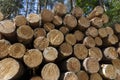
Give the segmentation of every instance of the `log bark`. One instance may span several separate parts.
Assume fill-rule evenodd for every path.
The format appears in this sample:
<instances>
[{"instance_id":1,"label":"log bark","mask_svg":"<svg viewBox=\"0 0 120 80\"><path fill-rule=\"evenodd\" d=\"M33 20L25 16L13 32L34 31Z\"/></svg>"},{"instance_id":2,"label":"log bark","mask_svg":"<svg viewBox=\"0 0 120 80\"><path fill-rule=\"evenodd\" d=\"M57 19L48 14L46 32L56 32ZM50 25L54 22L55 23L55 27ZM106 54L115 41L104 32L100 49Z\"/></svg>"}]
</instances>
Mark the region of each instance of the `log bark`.
<instances>
[{"instance_id":1,"label":"log bark","mask_svg":"<svg viewBox=\"0 0 120 80\"><path fill-rule=\"evenodd\" d=\"M77 75L73 72L66 72L64 75L63 79L61 80L78 80L78 79Z\"/></svg>"},{"instance_id":2,"label":"log bark","mask_svg":"<svg viewBox=\"0 0 120 80\"><path fill-rule=\"evenodd\" d=\"M58 52L56 48L52 47L46 47L43 52L43 56L47 62L51 62L55 61L58 57Z\"/></svg>"},{"instance_id":3,"label":"log bark","mask_svg":"<svg viewBox=\"0 0 120 80\"><path fill-rule=\"evenodd\" d=\"M47 38L43 37L39 37L35 39L34 42L34 46L35 48L40 50L41 51L42 51L49 46L49 40Z\"/></svg>"},{"instance_id":4,"label":"log bark","mask_svg":"<svg viewBox=\"0 0 120 80\"><path fill-rule=\"evenodd\" d=\"M14 19L15 25L18 27L24 25L28 24L27 23L27 19L25 17L21 15L17 15Z\"/></svg>"},{"instance_id":5,"label":"log bark","mask_svg":"<svg viewBox=\"0 0 120 80\"><path fill-rule=\"evenodd\" d=\"M102 38L104 38L108 36L108 34L106 30L106 28L101 28L99 29L98 30L99 36Z\"/></svg>"},{"instance_id":6,"label":"log bark","mask_svg":"<svg viewBox=\"0 0 120 80\"><path fill-rule=\"evenodd\" d=\"M86 45L81 44L78 44L74 45L74 54L78 59L83 60L88 56L88 49L84 46Z\"/></svg>"},{"instance_id":7,"label":"log bark","mask_svg":"<svg viewBox=\"0 0 120 80\"><path fill-rule=\"evenodd\" d=\"M89 78L88 73L82 70L76 73L77 77L78 75L78 80L89 80Z\"/></svg>"},{"instance_id":8,"label":"log bark","mask_svg":"<svg viewBox=\"0 0 120 80\"><path fill-rule=\"evenodd\" d=\"M76 41L75 35L73 34L67 33L69 34L66 34L65 38L66 42L70 44L71 45L75 45Z\"/></svg>"},{"instance_id":9,"label":"log bark","mask_svg":"<svg viewBox=\"0 0 120 80\"><path fill-rule=\"evenodd\" d=\"M96 46L102 46L103 44L103 42L101 38L99 37L95 37L95 40Z\"/></svg>"},{"instance_id":10,"label":"log bark","mask_svg":"<svg viewBox=\"0 0 120 80\"><path fill-rule=\"evenodd\" d=\"M49 63L47 64L42 68L41 75L43 79L44 80L58 80L60 76L60 71L57 65L53 63Z\"/></svg>"},{"instance_id":11,"label":"log bark","mask_svg":"<svg viewBox=\"0 0 120 80\"><path fill-rule=\"evenodd\" d=\"M44 29L48 32L54 29L55 27L55 25L51 23L45 23L43 27L44 27Z\"/></svg>"},{"instance_id":12,"label":"log bark","mask_svg":"<svg viewBox=\"0 0 120 80\"><path fill-rule=\"evenodd\" d=\"M17 30L18 41L26 44L30 43L31 39L32 40L34 33L33 29L29 26L27 25L24 25L20 26Z\"/></svg>"},{"instance_id":13,"label":"log bark","mask_svg":"<svg viewBox=\"0 0 120 80\"><path fill-rule=\"evenodd\" d=\"M39 76L35 76L30 79L31 80L44 80Z\"/></svg>"},{"instance_id":14,"label":"log bark","mask_svg":"<svg viewBox=\"0 0 120 80\"><path fill-rule=\"evenodd\" d=\"M15 43L8 48L8 52L11 57L19 59L23 57L26 51L26 49L24 45L20 43Z\"/></svg>"},{"instance_id":15,"label":"log bark","mask_svg":"<svg viewBox=\"0 0 120 80\"><path fill-rule=\"evenodd\" d=\"M53 45L57 46L61 44L64 40L64 36L62 32L56 29L53 29L55 30L51 30L47 35L47 38L49 41L51 45Z\"/></svg>"},{"instance_id":16,"label":"log bark","mask_svg":"<svg viewBox=\"0 0 120 80\"><path fill-rule=\"evenodd\" d=\"M0 12L0 20L1 22L4 18L4 16L2 12Z\"/></svg>"},{"instance_id":17,"label":"log bark","mask_svg":"<svg viewBox=\"0 0 120 80\"><path fill-rule=\"evenodd\" d=\"M99 71L100 67L99 63L96 59L89 57L85 59L84 58L83 65L84 68L87 72L92 73L97 73Z\"/></svg>"},{"instance_id":18,"label":"log bark","mask_svg":"<svg viewBox=\"0 0 120 80\"><path fill-rule=\"evenodd\" d=\"M91 23L93 27L94 26L97 28L101 28L103 25L102 19L98 17L93 17L95 18L91 19Z\"/></svg>"},{"instance_id":19,"label":"log bark","mask_svg":"<svg viewBox=\"0 0 120 80\"><path fill-rule=\"evenodd\" d=\"M94 73L90 75L90 80L103 80L102 76L98 73Z\"/></svg>"},{"instance_id":20,"label":"log bark","mask_svg":"<svg viewBox=\"0 0 120 80\"><path fill-rule=\"evenodd\" d=\"M43 37L47 36L46 35L46 32L44 28L38 28L34 29L34 38Z\"/></svg>"},{"instance_id":21,"label":"log bark","mask_svg":"<svg viewBox=\"0 0 120 80\"><path fill-rule=\"evenodd\" d=\"M36 68L37 67L41 64L43 59L42 52L41 52L37 49L31 49L27 51L23 57L23 60L26 65L30 68Z\"/></svg>"},{"instance_id":22,"label":"log bark","mask_svg":"<svg viewBox=\"0 0 120 80\"><path fill-rule=\"evenodd\" d=\"M77 42L82 41L85 35L83 34L84 33L79 30L76 30L74 33L75 37L77 41Z\"/></svg>"},{"instance_id":23,"label":"log bark","mask_svg":"<svg viewBox=\"0 0 120 80\"><path fill-rule=\"evenodd\" d=\"M0 58L4 58L4 57L8 56L8 49L10 46L11 45L10 42L4 39L1 39L0 42Z\"/></svg>"},{"instance_id":24,"label":"log bark","mask_svg":"<svg viewBox=\"0 0 120 80\"><path fill-rule=\"evenodd\" d=\"M86 35L88 36L97 37L98 35L98 30L94 27L89 27L86 31Z\"/></svg>"},{"instance_id":25,"label":"log bark","mask_svg":"<svg viewBox=\"0 0 120 80\"><path fill-rule=\"evenodd\" d=\"M69 32L69 31L68 27L64 26L63 26L58 29L65 35Z\"/></svg>"},{"instance_id":26,"label":"log bark","mask_svg":"<svg viewBox=\"0 0 120 80\"><path fill-rule=\"evenodd\" d=\"M62 18L57 15L55 15L53 19L53 23L57 26L58 26L62 25L63 21L62 22Z\"/></svg>"}]
</instances>

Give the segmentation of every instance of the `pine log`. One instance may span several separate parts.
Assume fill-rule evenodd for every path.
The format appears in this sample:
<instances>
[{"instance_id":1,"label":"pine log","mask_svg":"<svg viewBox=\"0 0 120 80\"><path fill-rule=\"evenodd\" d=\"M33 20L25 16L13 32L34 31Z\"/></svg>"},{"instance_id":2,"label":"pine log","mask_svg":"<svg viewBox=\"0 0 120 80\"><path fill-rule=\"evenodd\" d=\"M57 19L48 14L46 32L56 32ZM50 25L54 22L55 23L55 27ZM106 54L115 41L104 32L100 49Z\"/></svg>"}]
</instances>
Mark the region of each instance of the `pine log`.
<instances>
[{"instance_id":1,"label":"pine log","mask_svg":"<svg viewBox=\"0 0 120 80\"><path fill-rule=\"evenodd\" d=\"M63 56L61 57L66 57L71 55L73 52L72 45L71 45L68 43L65 42L61 44L59 48L59 50L61 54L59 54Z\"/></svg>"},{"instance_id":2,"label":"pine log","mask_svg":"<svg viewBox=\"0 0 120 80\"><path fill-rule=\"evenodd\" d=\"M60 16L64 16L67 12L67 8L64 4L60 3L57 3L54 7L53 9L54 13Z\"/></svg>"},{"instance_id":3,"label":"pine log","mask_svg":"<svg viewBox=\"0 0 120 80\"><path fill-rule=\"evenodd\" d=\"M99 71L100 67L99 63L96 59L89 57L85 59L84 58L83 65L84 68L87 72L92 73L97 73Z\"/></svg>"},{"instance_id":4,"label":"pine log","mask_svg":"<svg viewBox=\"0 0 120 80\"><path fill-rule=\"evenodd\" d=\"M62 22L62 18L57 15L55 15L53 19L53 23L57 26L60 26L61 25L63 21Z\"/></svg>"},{"instance_id":5,"label":"pine log","mask_svg":"<svg viewBox=\"0 0 120 80\"><path fill-rule=\"evenodd\" d=\"M39 76L35 76L30 79L31 80L44 80Z\"/></svg>"},{"instance_id":6,"label":"pine log","mask_svg":"<svg viewBox=\"0 0 120 80\"><path fill-rule=\"evenodd\" d=\"M114 48L116 47L108 47L106 48L105 48L104 52L104 56L108 59L114 59L118 58L118 54L116 49Z\"/></svg>"},{"instance_id":7,"label":"pine log","mask_svg":"<svg viewBox=\"0 0 120 80\"><path fill-rule=\"evenodd\" d=\"M99 36L102 38L104 38L108 36L108 34L106 30L106 28L101 28L99 29L98 30Z\"/></svg>"},{"instance_id":8,"label":"pine log","mask_svg":"<svg viewBox=\"0 0 120 80\"><path fill-rule=\"evenodd\" d=\"M74 33L75 37L77 41L77 42L82 41L85 35L83 34L84 33L79 30L76 30Z\"/></svg>"},{"instance_id":9,"label":"pine log","mask_svg":"<svg viewBox=\"0 0 120 80\"><path fill-rule=\"evenodd\" d=\"M39 37L35 39L34 42L34 46L37 50L38 49L42 51L49 46L49 40L47 38L43 37Z\"/></svg>"},{"instance_id":10,"label":"pine log","mask_svg":"<svg viewBox=\"0 0 120 80\"><path fill-rule=\"evenodd\" d=\"M104 13L104 9L100 6L96 6L92 11L90 14L88 14L87 18L90 19L91 19Z\"/></svg>"},{"instance_id":11,"label":"pine log","mask_svg":"<svg viewBox=\"0 0 120 80\"><path fill-rule=\"evenodd\" d=\"M28 21L30 26L32 26L32 28L36 28L36 27L40 26L41 22L41 15L35 14L36 13L32 13L27 16L27 21ZM46 16L47 16L47 15L46 14Z\"/></svg>"},{"instance_id":12,"label":"pine log","mask_svg":"<svg viewBox=\"0 0 120 80\"><path fill-rule=\"evenodd\" d=\"M95 40L96 46L102 46L103 42L101 38L99 37L95 37Z\"/></svg>"},{"instance_id":13,"label":"pine log","mask_svg":"<svg viewBox=\"0 0 120 80\"><path fill-rule=\"evenodd\" d=\"M11 80L15 80L15 78L17 78L21 75L18 75L23 73L20 73L20 70L21 66L20 65L15 59L11 58L6 58L0 61L0 80ZM13 78L14 78L14 79L13 79Z\"/></svg>"},{"instance_id":14,"label":"pine log","mask_svg":"<svg viewBox=\"0 0 120 80\"><path fill-rule=\"evenodd\" d=\"M117 76L114 66L110 64L103 64L102 66L101 64L102 70L102 75L106 78L111 80L112 78L114 80Z\"/></svg>"},{"instance_id":15,"label":"pine log","mask_svg":"<svg viewBox=\"0 0 120 80\"><path fill-rule=\"evenodd\" d=\"M17 15L14 19L15 25L18 27L24 25L28 24L27 23L27 19L25 17L21 15Z\"/></svg>"},{"instance_id":16,"label":"pine log","mask_svg":"<svg viewBox=\"0 0 120 80\"><path fill-rule=\"evenodd\" d=\"M83 16L79 18L78 21L78 25L80 30L83 30L89 27L90 25L90 21L85 17Z\"/></svg>"},{"instance_id":17,"label":"pine log","mask_svg":"<svg viewBox=\"0 0 120 80\"><path fill-rule=\"evenodd\" d=\"M114 45L118 42L118 37L114 34L112 34L108 36L108 43Z\"/></svg>"},{"instance_id":18,"label":"pine log","mask_svg":"<svg viewBox=\"0 0 120 80\"><path fill-rule=\"evenodd\" d=\"M115 30L116 33L120 33L120 24L116 23L114 26Z\"/></svg>"},{"instance_id":19,"label":"pine log","mask_svg":"<svg viewBox=\"0 0 120 80\"><path fill-rule=\"evenodd\" d=\"M45 48L43 52L43 56L47 62L51 62L55 61L58 57L58 52L56 48L52 47L48 47L46 48Z\"/></svg>"},{"instance_id":20,"label":"pine log","mask_svg":"<svg viewBox=\"0 0 120 80\"><path fill-rule=\"evenodd\" d=\"M103 80L102 76L98 73L94 73L90 75L90 80Z\"/></svg>"},{"instance_id":21,"label":"pine log","mask_svg":"<svg viewBox=\"0 0 120 80\"><path fill-rule=\"evenodd\" d=\"M85 46L90 47L95 47L96 43L95 45L95 40L90 36L88 36L84 38L83 43Z\"/></svg>"},{"instance_id":22,"label":"pine log","mask_svg":"<svg viewBox=\"0 0 120 80\"><path fill-rule=\"evenodd\" d=\"M66 14L63 21L64 25L68 27L70 29L72 29L76 27L77 26L77 22L76 18L72 15L70 14Z\"/></svg>"},{"instance_id":23,"label":"pine log","mask_svg":"<svg viewBox=\"0 0 120 80\"><path fill-rule=\"evenodd\" d=\"M43 80L58 80L60 76L60 71L57 65L53 63L50 63L46 64L43 68L41 72L41 77L42 75Z\"/></svg>"},{"instance_id":24,"label":"pine log","mask_svg":"<svg viewBox=\"0 0 120 80\"><path fill-rule=\"evenodd\" d=\"M0 20L1 22L4 18L4 16L2 12L0 12Z\"/></svg>"},{"instance_id":25,"label":"pine log","mask_svg":"<svg viewBox=\"0 0 120 80\"><path fill-rule=\"evenodd\" d=\"M73 72L67 72L64 74L64 78L61 80L78 80L78 79L77 75Z\"/></svg>"},{"instance_id":26,"label":"pine log","mask_svg":"<svg viewBox=\"0 0 120 80\"><path fill-rule=\"evenodd\" d=\"M43 37L47 36L46 35L46 32L44 28L38 28L34 29L34 38Z\"/></svg>"},{"instance_id":27,"label":"pine log","mask_svg":"<svg viewBox=\"0 0 120 80\"><path fill-rule=\"evenodd\" d=\"M97 47L93 47L89 49L89 57L95 58L97 61L100 61L102 58L103 57L101 49Z\"/></svg>"},{"instance_id":28,"label":"pine log","mask_svg":"<svg viewBox=\"0 0 120 80\"><path fill-rule=\"evenodd\" d=\"M74 54L78 59L83 60L88 56L88 49L84 46L86 45L81 44L78 44L74 45Z\"/></svg>"},{"instance_id":29,"label":"pine log","mask_svg":"<svg viewBox=\"0 0 120 80\"><path fill-rule=\"evenodd\" d=\"M43 59L42 52L41 52L37 49L31 49L27 51L23 57L23 60L26 65L30 68L36 68L37 67L41 64Z\"/></svg>"},{"instance_id":30,"label":"pine log","mask_svg":"<svg viewBox=\"0 0 120 80\"><path fill-rule=\"evenodd\" d=\"M120 74L120 59L114 59L113 58L112 63L115 69L116 73Z\"/></svg>"},{"instance_id":31,"label":"pine log","mask_svg":"<svg viewBox=\"0 0 120 80\"><path fill-rule=\"evenodd\" d=\"M32 40L34 33L34 32L30 26L26 25L21 25L23 26L20 26L17 30L18 41L26 44L30 42Z\"/></svg>"},{"instance_id":32,"label":"pine log","mask_svg":"<svg viewBox=\"0 0 120 80\"><path fill-rule=\"evenodd\" d=\"M26 51L26 49L24 45L20 43L15 43L8 48L8 52L11 57L19 59L22 58Z\"/></svg>"},{"instance_id":33,"label":"pine log","mask_svg":"<svg viewBox=\"0 0 120 80\"><path fill-rule=\"evenodd\" d=\"M102 19L98 17L93 17L95 18L91 19L91 23L93 27L94 26L97 28L101 28L103 25Z\"/></svg>"},{"instance_id":34,"label":"pine log","mask_svg":"<svg viewBox=\"0 0 120 80\"><path fill-rule=\"evenodd\" d=\"M82 70L76 73L77 77L78 75L78 80L89 80L89 78L88 73Z\"/></svg>"},{"instance_id":35,"label":"pine log","mask_svg":"<svg viewBox=\"0 0 120 80\"><path fill-rule=\"evenodd\" d=\"M8 49L10 46L11 45L10 42L4 39L1 39L0 42L0 58L4 58L4 57L8 56Z\"/></svg>"},{"instance_id":36,"label":"pine log","mask_svg":"<svg viewBox=\"0 0 120 80\"><path fill-rule=\"evenodd\" d=\"M102 14L101 18L103 23L104 23L104 24L109 22L109 16L108 18L107 14Z\"/></svg>"},{"instance_id":37,"label":"pine log","mask_svg":"<svg viewBox=\"0 0 120 80\"><path fill-rule=\"evenodd\" d=\"M106 29L107 34L109 35L114 34L114 32L112 28L107 26Z\"/></svg>"},{"instance_id":38,"label":"pine log","mask_svg":"<svg viewBox=\"0 0 120 80\"><path fill-rule=\"evenodd\" d=\"M65 38L66 42L72 45L75 45L76 41L75 35L70 33L69 33L67 34L66 34Z\"/></svg>"},{"instance_id":39,"label":"pine log","mask_svg":"<svg viewBox=\"0 0 120 80\"><path fill-rule=\"evenodd\" d=\"M98 30L94 27L89 27L86 31L86 35L88 36L97 37L98 35Z\"/></svg>"},{"instance_id":40,"label":"pine log","mask_svg":"<svg viewBox=\"0 0 120 80\"><path fill-rule=\"evenodd\" d=\"M60 27L59 29L64 35L68 33L69 31L68 27L64 26Z\"/></svg>"},{"instance_id":41,"label":"pine log","mask_svg":"<svg viewBox=\"0 0 120 80\"><path fill-rule=\"evenodd\" d=\"M55 27L55 25L51 23L44 23L44 26L43 26L46 31L49 32L49 31L54 29Z\"/></svg>"},{"instance_id":42,"label":"pine log","mask_svg":"<svg viewBox=\"0 0 120 80\"><path fill-rule=\"evenodd\" d=\"M71 12L73 16L77 17L75 18L80 18L84 13L82 9L79 7L77 6L73 8Z\"/></svg>"},{"instance_id":43,"label":"pine log","mask_svg":"<svg viewBox=\"0 0 120 80\"><path fill-rule=\"evenodd\" d=\"M51 45L55 45L56 46L61 44L64 40L64 36L62 32L56 29L51 30L47 35L47 38L49 41Z\"/></svg>"},{"instance_id":44,"label":"pine log","mask_svg":"<svg viewBox=\"0 0 120 80\"><path fill-rule=\"evenodd\" d=\"M41 18L43 22L51 22L53 20L54 16L53 12L47 9L43 9L41 12Z\"/></svg>"}]
</instances>

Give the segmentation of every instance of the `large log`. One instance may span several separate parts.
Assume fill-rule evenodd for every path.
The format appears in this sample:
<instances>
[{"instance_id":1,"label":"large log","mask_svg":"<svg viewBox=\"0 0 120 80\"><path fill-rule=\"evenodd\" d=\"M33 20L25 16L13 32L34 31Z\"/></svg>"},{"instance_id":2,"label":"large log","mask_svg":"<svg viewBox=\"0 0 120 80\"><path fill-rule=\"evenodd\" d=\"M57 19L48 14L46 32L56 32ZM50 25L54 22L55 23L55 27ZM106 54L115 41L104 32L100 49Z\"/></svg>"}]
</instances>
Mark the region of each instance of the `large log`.
<instances>
[{"instance_id":1,"label":"large log","mask_svg":"<svg viewBox=\"0 0 120 80\"><path fill-rule=\"evenodd\" d=\"M73 34L67 33L69 34L66 34L65 38L66 42L72 45L75 45L76 41L75 35Z\"/></svg>"},{"instance_id":2,"label":"large log","mask_svg":"<svg viewBox=\"0 0 120 80\"><path fill-rule=\"evenodd\" d=\"M0 21L4 19L4 16L2 12L0 12Z\"/></svg>"},{"instance_id":3,"label":"large log","mask_svg":"<svg viewBox=\"0 0 120 80\"><path fill-rule=\"evenodd\" d=\"M76 73L77 77L78 75L78 80L89 80L89 78L88 73L82 70Z\"/></svg>"},{"instance_id":4,"label":"large log","mask_svg":"<svg viewBox=\"0 0 120 80\"><path fill-rule=\"evenodd\" d=\"M53 63L49 63L47 64L42 68L41 75L43 79L44 80L58 80L60 76L60 71L57 65Z\"/></svg>"}]
</instances>

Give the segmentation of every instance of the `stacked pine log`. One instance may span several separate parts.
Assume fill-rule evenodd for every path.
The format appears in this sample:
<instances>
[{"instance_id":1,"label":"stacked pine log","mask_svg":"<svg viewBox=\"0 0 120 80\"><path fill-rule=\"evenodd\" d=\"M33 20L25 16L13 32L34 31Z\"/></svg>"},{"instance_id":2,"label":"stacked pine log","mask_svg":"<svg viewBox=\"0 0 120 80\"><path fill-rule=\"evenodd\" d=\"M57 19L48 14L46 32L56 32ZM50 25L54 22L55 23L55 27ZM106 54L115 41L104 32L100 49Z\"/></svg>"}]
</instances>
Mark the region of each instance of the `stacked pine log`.
<instances>
[{"instance_id":1,"label":"stacked pine log","mask_svg":"<svg viewBox=\"0 0 120 80\"><path fill-rule=\"evenodd\" d=\"M2 13L0 13L0 69L0 80L120 80L120 42L119 44L120 36L120 24L116 23L112 28L107 26L108 27L103 27L103 25L109 22L109 18L104 12L103 8L100 6L95 7L89 14L90 15L85 16L83 10L79 7L74 7L69 14L68 12L67 14L67 8L64 4L60 3L57 3L54 7L52 11L47 9L43 9L41 13L39 14L32 13L25 17L21 15L16 16L13 20L3 20L4 17Z\"/></svg>"}]
</instances>

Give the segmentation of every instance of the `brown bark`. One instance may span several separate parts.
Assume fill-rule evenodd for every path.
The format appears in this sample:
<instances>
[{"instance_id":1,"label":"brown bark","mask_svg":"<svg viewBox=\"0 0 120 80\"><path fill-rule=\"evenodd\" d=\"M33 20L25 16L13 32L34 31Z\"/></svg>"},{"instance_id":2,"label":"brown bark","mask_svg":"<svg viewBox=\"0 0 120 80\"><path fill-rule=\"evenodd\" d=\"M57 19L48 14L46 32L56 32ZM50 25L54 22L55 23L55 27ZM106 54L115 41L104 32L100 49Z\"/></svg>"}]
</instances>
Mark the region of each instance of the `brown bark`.
<instances>
[{"instance_id":1,"label":"brown bark","mask_svg":"<svg viewBox=\"0 0 120 80\"><path fill-rule=\"evenodd\" d=\"M99 37L95 37L95 40L96 46L102 46L103 44L103 42L101 38Z\"/></svg>"},{"instance_id":2,"label":"brown bark","mask_svg":"<svg viewBox=\"0 0 120 80\"><path fill-rule=\"evenodd\" d=\"M53 23L57 26L59 26L63 23L62 18L57 15L55 15L53 19Z\"/></svg>"},{"instance_id":3,"label":"brown bark","mask_svg":"<svg viewBox=\"0 0 120 80\"><path fill-rule=\"evenodd\" d=\"M68 33L69 31L68 27L64 26L60 27L59 29L64 35Z\"/></svg>"},{"instance_id":4,"label":"brown bark","mask_svg":"<svg viewBox=\"0 0 120 80\"><path fill-rule=\"evenodd\" d=\"M86 35L88 36L97 37L98 35L98 30L94 27L89 27L86 31Z\"/></svg>"},{"instance_id":5,"label":"brown bark","mask_svg":"<svg viewBox=\"0 0 120 80\"><path fill-rule=\"evenodd\" d=\"M78 30L77 29L74 33L75 37L77 41L77 42L82 41L85 35L83 34L84 33Z\"/></svg>"},{"instance_id":6,"label":"brown bark","mask_svg":"<svg viewBox=\"0 0 120 80\"><path fill-rule=\"evenodd\" d=\"M47 36L46 35L46 32L44 28L38 28L34 29L34 38L43 37Z\"/></svg>"},{"instance_id":7,"label":"brown bark","mask_svg":"<svg viewBox=\"0 0 120 80\"><path fill-rule=\"evenodd\" d=\"M43 26L46 31L49 32L49 31L54 29L55 27L55 25L51 23L45 23L44 26Z\"/></svg>"},{"instance_id":8,"label":"brown bark","mask_svg":"<svg viewBox=\"0 0 120 80\"><path fill-rule=\"evenodd\" d=\"M80 44L76 44L74 47L74 54L78 59L83 60L88 56L88 49L84 46L86 45Z\"/></svg>"},{"instance_id":9,"label":"brown bark","mask_svg":"<svg viewBox=\"0 0 120 80\"><path fill-rule=\"evenodd\" d=\"M55 45L56 46L61 44L64 40L64 36L62 32L56 29L51 30L47 35L47 38L49 41L51 45Z\"/></svg>"},{"instance_id":10,"label":"brown bark","mask_svg":"<svg viewBox=\"0 0 120 80\"><path fill-rule=\"evenodd\" d=\"M42 52L41 52L37 49L31 49L27 51L23 57L23 60L26 65L30 68L36 68L37 67L41 64L43 59Z\"/></svg>"},{"instance_id":11,"label":"brown bark","mask_svg":"<svg viewBox=\"0 0 120 80\"><path fill-rule=\"evenodd\" d=\"M2 12L0 12L0 20L1 22L4 18L4 16Z\"/></svg>"},{"instance_id":12,"label":"brown bark","mask_svg":"<svg viewBox=\"0 0 120 80\"><path fill-rule=\"evenodd\" d=\"M47 64L42 68L41 75L43 79L44 80L58 80L60 75L60 71L57 65L53 63L49 63Z\"/></svg>"},{"instance_id":13,"label":"brown bark","mask_svg":"<svg viewBox=\"0 0 120 80\"><path fill-rule=\"evenodd\" d=\"M78 80L78 79L77 75L73 72L66 72L64 75L63 79L61 80Z\"/></svg>"},{"instance_id":14,"label":"brown bark","mask_svg":"<svg viewBox=\"0 0 120 80\"><path fill-rule=\"evenodd\" d=\"M98 73L94 73L90 75L90 80L103 80L102 76Z\"/></svg>"},{"instance_id":15,"label":"brown bark","mask_svg":"<svg viewBox=\"0 0 120 80\"><path fill-rule=\"evenodd\" d=\"M89 80L89 78L88 73L82 70L76 73L77 77L78 75L78 80Z\"/></svg>"},{"instance_id":16,"label":"brown bark","mask_svg":"<svg viewBox=\"0 0 120 80\"><path fill-rule=\"evenodd\" d=\"M99 36L102 38L104 38L108 36L108 34L106 30L106 28L101 28L99 29L98 30Z\"/></svg>"},{"instance_id":17,"label":"brown bark","mask_svg":"<svg viewBox=\"0 0 120 80\"><path fill-rule=\"evenodd\" d=\"M39 76L35 76L30 79L31 80L44 80Z\"/></svg>"},{"instance_id":18,"label":"brown bark","mask_svg":"<svg viewBox=\"0 0 120 80\"><path fill-rule=\"evenodd\" d=\"M71 33L67 34L66 34L65 38L66 42L72 45L75 45L76 41L75 35L73 34L69 34Z\"/></svg>"},{"instance_id":19,"label":"brown bark","mask_svg":"<svg viewBox=\"0 0 120 80\"><path fill-rule=\"evenodd\" d=\"M97 28L101 28L103 25L102 19L98 17L93 17L95 18L91 19L91 24Z\"/></svg>"}]
</instances>

